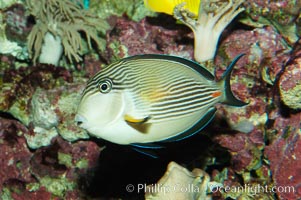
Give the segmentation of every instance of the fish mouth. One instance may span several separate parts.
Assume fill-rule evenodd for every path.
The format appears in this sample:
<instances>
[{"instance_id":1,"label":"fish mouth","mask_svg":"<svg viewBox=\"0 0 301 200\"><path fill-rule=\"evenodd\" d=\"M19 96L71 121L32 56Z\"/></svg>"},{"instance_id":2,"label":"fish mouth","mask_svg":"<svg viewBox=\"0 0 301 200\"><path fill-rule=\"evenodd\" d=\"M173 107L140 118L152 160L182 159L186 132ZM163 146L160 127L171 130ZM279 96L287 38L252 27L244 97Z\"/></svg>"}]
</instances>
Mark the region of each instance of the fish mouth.
<instances>
[{"instance_id":1,"label":"fish mouth","mask_svg":"<svg viewBox=\"0 0 301 200\"><path fill-rule=\"evenodd\" d=\"M82 128L86 129L85 126L86 122L87 124L87 119L83 116L79 114L76 114L75 118L74 119L75 123L76 121L76 125Z\"/></svg>"},{"instance_id":2,"label":"fish mouth","mask_svg":"<svg viewBox=\"0 0 301 200\"><path fill-rule=\"evenodd\" d=\"M94 118L89 117L89 111L88 113L84 112L77 112L74 118L75 123L77 126L86 130L89 132L91 132L91 130L105 129L112 126L121 119L123 119L124 114L125 110L125 106L126 106L124 102L125 98L124 95L121 95L121 103L120 107L113 118L102 116L93 116L99 119L96 124ZM86 113L86 117L85 115Z\"/></svg>"},{"instance_id":3,"label":"fish mouth","mask_svg":"<svg viewBox=\"0 0 301 200\"><path fill-rule=\"evenodd\" d=\"M82 115L78 114L76 114L74 120L77 126L85 130L89 135L99 137L97 134L93 134L94 130L94 128L89 125L91 124L88 124L88 122L87 118Z\"/></svg>"}]
</instances>

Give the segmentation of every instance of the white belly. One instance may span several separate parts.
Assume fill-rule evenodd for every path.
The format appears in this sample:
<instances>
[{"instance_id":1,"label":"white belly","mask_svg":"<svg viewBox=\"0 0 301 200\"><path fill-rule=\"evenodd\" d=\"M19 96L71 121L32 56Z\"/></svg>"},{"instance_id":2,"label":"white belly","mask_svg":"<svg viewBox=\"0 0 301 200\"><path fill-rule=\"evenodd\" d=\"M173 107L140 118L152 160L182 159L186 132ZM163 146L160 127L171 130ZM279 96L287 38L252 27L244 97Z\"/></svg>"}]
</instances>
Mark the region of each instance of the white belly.
<instances>
[{"instance_id":1,"label":"white belly","mask_svg":"<svg viewBox=\"0 0 301 200\"><path fill-rule=\"evenodd\" d=\"M146 143L156 142L164 140L175 136L184 132L192 127L206 114L207 110L200 110L200 111L171 120L166 120L164 121L151 123L150 119L150 125L148 130L145 134L139 131L132 127L128 124L122 119L118 120L115 124L109 127L105 127L101 130L95 131L99 133L96 136L114 143L121 144Z\"/></svg>"}]
</instances>

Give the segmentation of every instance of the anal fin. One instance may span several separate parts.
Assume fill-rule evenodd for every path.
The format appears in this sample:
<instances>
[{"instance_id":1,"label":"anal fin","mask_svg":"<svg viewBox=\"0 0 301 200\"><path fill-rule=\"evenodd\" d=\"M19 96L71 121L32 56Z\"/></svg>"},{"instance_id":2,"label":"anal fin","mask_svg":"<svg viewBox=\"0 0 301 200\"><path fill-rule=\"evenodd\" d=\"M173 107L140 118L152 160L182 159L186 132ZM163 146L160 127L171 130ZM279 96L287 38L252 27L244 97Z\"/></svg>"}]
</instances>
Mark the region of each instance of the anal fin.
<instances>
[{"instance_id":1,"label":"anal fin","mask_svg":"<svg viewBox=\"0 0 301 200\"><path fill-rule=\"evenodd\" d=\"M158 157L155 151L154 150L160 149L164 148L164 147L154 143L134 143L130 145L132 146L132 148L136 151L140 153L144 154L153 158L158 158Z\"/></svg>"},{"instance_id":2,"label":"anal fin","mask_svg":"<svg viewBox=\"0 0 301 200\"><path fill-rule=\"evenodd\" d=\"M152 158L158 158L157 154L153 151L148 149L145 149L133 148L134 150L140 153L148 156Z\"/></svg>"}]
</instances>

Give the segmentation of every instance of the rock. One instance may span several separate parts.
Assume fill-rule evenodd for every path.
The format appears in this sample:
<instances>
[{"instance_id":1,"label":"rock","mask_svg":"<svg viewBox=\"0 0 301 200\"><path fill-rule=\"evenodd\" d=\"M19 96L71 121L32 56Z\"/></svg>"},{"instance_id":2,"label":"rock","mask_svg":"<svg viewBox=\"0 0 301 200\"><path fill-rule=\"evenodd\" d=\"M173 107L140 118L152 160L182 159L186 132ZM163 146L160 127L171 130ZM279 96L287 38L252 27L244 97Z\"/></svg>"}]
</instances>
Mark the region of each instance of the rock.
<instances>
[{"instance_id":1,"label":"rock","mask_svg":"<svg viewBox=\"0 0 301 200\"><path fill-rule=\"evenodd\" d=\"M294 44L298 40L300 32L298 32L298 18L300 18L300 13L301 5L300 1L294 1L284 0L280 2L276 1L271 2L265 1L253 0L245 3L246 11L246 15L249 17L245 17L240 21L250 26L257 27L261 27L265 26L270 25L274 26L281 34L290 44Z\"/></svg>"},{"instance_id":2,"label":"rock","mask_svg":"<svg viewBox=\"0 0 301 200\"><path fill-rule=\"evenodd\" d=\"M168 165L167 170L163 177L159 180L157 184L152 185L148 185L145 189L146 192L145 197L146 200L162 200L166 199L181 200L185 199L186 200L208 200L212 198L208 195L207 197L207 190L209 186L210 179L209 175L205 172L199 169L195 169L191 172L174 162L170 162Z\"/></svg>"},{"instance_id":3,"label":"rock","mask_svg":"<svg viewBox=\"0 0 301 200\"><path fill-rule=\"evenodd\" d=\"M244 134L244 133L232 135L221 135L214 138L214 140L222 146L228 149L228 150L232 156L231 161L231 165L237 174L241 174L247 171L255 170L260 167L262 163L261 159L262 155L261 148L262 150L264 146L263 135L262 131L258 132L256 130L248 135Z\"/></svg>"},{"instance_id":4,"label":"rock","mask_svg":"<svg viewBox=\"0 0 301 200\"><path fill-rule=\"evenodd\" d=\"M0 117L0 163L1 168L0 173L0 191L2 191L3 187L8 187L12 183L16 182L24 184L25 183L34 181L34 179L31 175L30 169L31 171L30 161L32 154L27 147L26 143L26 139L24 138L24 134L28 132L27 128L23 125L15 120L5 119Z\"/></svg>"},{"instance_id":5,"label":"rock","mask_svg":"<svg viewBox=\"0 0 301 200\"><path fill-rule=\"evenodd\" d=\"M293 109L301 109L301 55L301 50L297 51L292 57L296 56L297 57L286 66L285 67L284 71L281 75L279 82L279 89L281 97L281 101L282 100L284 104Z\"/></svg>"},{"instance_id":6,"label":"rock","mask_svg":"<svg viewBox=\"0 0 301 200\"><path fill-rule=\"evenodd\" d=\"M265 103L263 98L254 98L250 97L248 100L249 104L246 106L241 108L237 108L228 106L222 106L218 111L218 115L223 116L226 120L231 129L234 130L245 133L249 133L256 129L258 130L262 130L263 125L264 126L268 119L267 114L265 108L266 110L267 103Z\"/></svg>"},{"instance_id":7,"label":"rock","mask_svg":"<svg viewBox=\"0 0 301 200\"><path fill-rule=\"evenodd\" d=\"M30 163L31 167L32 174L38 179L39 183L38 188L46 188L47 191L54 195L62 198L67 195L73 196L73 195L77 194L77 196L82 195L81 187L85 187L79 184L79 178L85 183L89 177L87 175L89 170L96 167L98 158L100 154L101 150L94 142L88 141L82 141L72 144L66 141L59 137L58 137L53 140L52 144L46 147L41 148L36 151Z\"/></svg>"},{"instance_id":8,"label":"rock","mask_svg":"<svg viewBox=\"0 0 301 200\"><path fill-rule=\"evenodd\" d=\"M174 23L174 19L170 16L165 16L161 19L156 18L152 21L145 18L139 22L135 22L122 18L117 18L115 22L114 28L109 35L108 42L107 46L108 52L106 56L110 62L114 61L121 58L128 56L140 54L166 54L177 55L186 58L192 58L193 54L193 41L191 38L191 45L186 45L187 41L178 41L182 37L187 37L190 32L188 28L177 24L178 28L168 29L170 23ZM188 38L185 40L189 40Z\"/></svg>"},{"instance_id":9,"label":"rock","mask_svg":"<svg viewBox=\"0 0 301 200\"><path fill-rule=\"evenodd\" d=\"M74 122L74 118L81 93L85 86L87 79L83 78L78 78L74 83L71 73L62 68L49 65L41 65L36 67L26 68L21 68L18 70L6 70L4 77L4 81L5 87L1 88L2 92L0 96L4 100L0 105L0 110L8 112L14 116L24 124L30 128L29 134L25 134L29 147L33 149L36 149L42 146L48 146L53 138L60 134L65 139L69 141L74 141L80 139L85 139L89 137L85 131L76 126Z\"/></svg>"},{"instance_id":10,"label":"rock","mask_svg":"<svg viewBox=\"0 0 301 200\"><path fill-rule=\"evenodd\" d=\"M277 75L281 70L291 48L285 41L281 35L271 26L260 28L256 28L252 31L238 30L234 32L222 41L216 60L217 65L219 66L221 62L224 63L224 59L228 59L232 60L237 55L242 53L247 54L240 60L243 60L237 63L232 76L234 76L232 80L237 80L234 82L244 83L249 88L257 85L262 78L267 83L273 85L274 82ZM218 66L217 70L217 74L219 77L222 73ZM239 73L235 73L235 69L237 69Z\"/></svg>"},{"instance_id":11,"label":"rock","mask_svg":"<svg viewBox=\"0 0 301 200\"><path fill-rule=\"evenodd\" d=\"M280 115L278 111L272 115L271 115L273 122L272 126L267 130L271 138L271 144L266 147L264 152L266 156L269 160L273 179L277 190L276 192L280 199L293 200L301 198L301 178L300 174L301 166L301 134L300 129L301 113L292 114L287 118Z\"/></svg>"},{"instance_id":12,"label":"rock","mask_svg":"<svg viewBox=\"0 0 301 200\"><path fill-rule=\"evenodd\" d=\"M55 113L53 106L51 105L46 92L40 88L37 88L31 98L31 121L35 127L39 127L45 129L49 129L58 125L58 118Z\"/></svg>"}]
</instances>

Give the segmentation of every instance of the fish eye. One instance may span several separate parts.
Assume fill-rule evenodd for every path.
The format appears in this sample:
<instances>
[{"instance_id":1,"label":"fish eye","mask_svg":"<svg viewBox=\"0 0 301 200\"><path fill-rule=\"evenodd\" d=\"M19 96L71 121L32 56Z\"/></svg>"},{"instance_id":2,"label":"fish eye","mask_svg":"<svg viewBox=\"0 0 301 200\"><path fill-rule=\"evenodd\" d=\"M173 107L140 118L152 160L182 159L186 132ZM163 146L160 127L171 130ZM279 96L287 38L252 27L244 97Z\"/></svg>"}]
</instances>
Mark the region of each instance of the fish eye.
<instances>
[{"instance_id":1,"label":"fish eye","mask_svg":"<svg viewBox=\"0 0 301 200\"><path fill-rule=\"evenodd\" d=\"M100 92L103 93L107 93L111 91L112 87L112 83L110 79L106 79L104 80L100 82L99 81L98 87Z\"/></svg>"}]
</instances>

